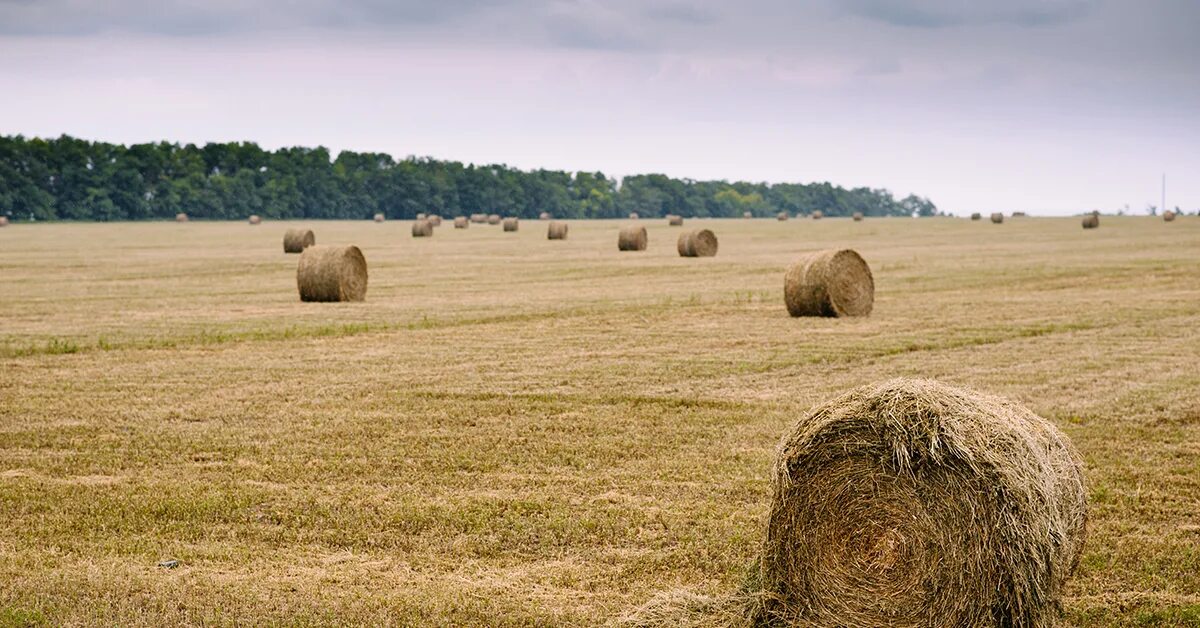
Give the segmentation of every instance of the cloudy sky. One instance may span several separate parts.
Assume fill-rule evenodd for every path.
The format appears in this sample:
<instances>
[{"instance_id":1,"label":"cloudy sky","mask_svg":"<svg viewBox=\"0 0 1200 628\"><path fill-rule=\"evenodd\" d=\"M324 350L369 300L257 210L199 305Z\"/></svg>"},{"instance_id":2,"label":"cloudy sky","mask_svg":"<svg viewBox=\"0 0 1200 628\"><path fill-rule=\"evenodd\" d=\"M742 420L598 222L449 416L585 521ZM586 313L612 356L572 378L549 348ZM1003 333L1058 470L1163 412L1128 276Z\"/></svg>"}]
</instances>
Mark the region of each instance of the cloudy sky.
<instances>
[{"instance_id":1,"label":"cloudy sky","mask_svg":"<svg viewBox=\"0 0 1200 628\"><path fill-rule=\"evenodd\" d=\"M598 170L617 175L655 171L688 178L837 183L924 195L954 214L998 210L1053 214L1158 204L1162 174L1167 173L1167 205L1200 210L1200 1L1191 0L459 0L0 0L0 134L79 137L117 142L250 140L265 146L312 145L538 168Z\"/></svg>"}]
</instances>

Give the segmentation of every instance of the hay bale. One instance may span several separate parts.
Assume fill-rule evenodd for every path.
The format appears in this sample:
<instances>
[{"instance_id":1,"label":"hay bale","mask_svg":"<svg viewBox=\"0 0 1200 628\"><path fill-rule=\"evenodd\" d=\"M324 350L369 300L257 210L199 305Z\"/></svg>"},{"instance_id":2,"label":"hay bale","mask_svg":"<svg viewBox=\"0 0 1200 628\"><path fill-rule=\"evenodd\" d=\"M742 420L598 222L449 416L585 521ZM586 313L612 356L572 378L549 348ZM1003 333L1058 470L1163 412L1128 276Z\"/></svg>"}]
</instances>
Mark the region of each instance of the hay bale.
<instances>
[{"instance_id":1,"label":"hay bale","mask_svg":"<svg viewBox=\"0 0 1200 628\"><path fill-rule=\"evenodd\" d=\"M9 225L9 220L7 216L0 216L0 227L4 227Z\"/></svg>"},{"instance_id":2,"label":"hay bale","mask_svg":"<svg viewBox=\"0 0 1200 628\"><path fill-rule=\"evenodd\" d=\"M681 233L677 242L677 249L680 256L685 257L708 257L716 255L718 248L718 241L714 233L706 228Z\"/></svg>"},{"instance_id":3,"label":"hay bale","mask_svg":"<svg viewBox=\"0 0 1200 628\"><path fill-rule=\"evenodd\" d=\"M757 625L852 626L1008 626L1047 627L1057 625L1063 588L1078 563L1086 533L1086 493L1080 460L1069 440L1053 424L1014 402L925 380L899 379L858 388L809 412L780 440L774 464L773 493L759 567Z\"/></svg>"},{"instance_id":4,"label":"hay bale","mask_svg":"<svg viewBox=\"0 0 1200 628\"><path fill-rule=\"evenodd\" d=\"M310 246L301 254L297 271L297 283L301 300L307 302L360 301L364 300L367 287L368 276L365 258L357 246Z\"/></svg>"},{"instance_id":5,"label":"hay bale","mask_svg":"<svg viewBox=\"0 0 1200 628\"><path fill-rule=\"evenodd\" d=\"M181 223L188 222L190 217L185 213L177 213L175 220L176 222Z\"/></svg>"},{"instance_id":6,"label":"hay bale","mask_svg":"<svg viewBox=\"0 0 1200 628\"><path fill-rule=\"evenodd\" d=\"M1082 223L1082 227L1085 229L1094 229L1098 227L1099 221L1098 217L1094 215L1088 215L1083 218Z\"/></svg>"},{"instance_id":7,"label":"hay bale","mask_svg":"<svg viewBox=\"0 0 1200 628\"><path fill-rule=\"evenodd\" d=\"M431 237L433 234L433 224L427 219L413 221L412 228L412 237Z\"/></svg>"},{"instance_id":8,"label":"hay bale","mask_svg":"<svg viewBox=\"0 0 1200 628\"><path fill-rule=\"evenodd\" d=\"M519 225L518 218L514 217L507 217L503 219L503 223L502 227L504 232L514 232L518 231Z\"/></svg>"},{"instance_id":9,"label":"hay bale","mask_svg":"<svg viewBox=\"0 0 1200 628\"><path fill-rule=\"evenodd\" d=\"M683 217L679 215L668 215L668 226L683 226Z\"/></svg>"},{"instance_id":10,"label":"hay bale","mask_svg":"<svg viewBox=\"0 0 1200 628\"><path fill-rule=\"evenodd\" d=\"M1013 212L1012 213L1012 217L1016 218L1020 217L1024 217L1026 216L1026 212L1020 211L1015 211Z\"/></svg>"},{"instance_id":11,"label":"hay bale","mask_svg":"<svg viewBox=\"0 0 1200 628\"><path fill-rule=\"evenodd\" d=\"M786 221L788 220L790 216L787 212L779 212L777 215L777 220L780 221Z\"/></svg>"},{"instance_id":12,"label":"hay bale","mask_svg":"<svg viewBox=\"0 0 1200 628\"><path fill-rule=\"evenodd\" d=\"M647 248L648 239L646 227L637 225L629 225L621 228L618 240L618 247L620 251L643 251Z\"/></svg>"},{"instance_id":13,"label":"hay bale","mask_svg":"<svg viewBox=\"0 0 1200 628\"><path fill-rule=\"evenodd\" d=\"M418 220L426 220L428 217L426 213L422 212L416 215L415 219Z\"/></svg>"},{"instance_id":14,"label":"hay bale","mask_svg":"<svg viewBox=\"0 0 1200 628\"><path fill-rule=\"evenodd\" d=\"M997 212L992 213L990 218L991 222L995 224L999 224L1003 223L1004 219L1004 214Z\"/></svg>"},{"instance_id":15,"label":"hay bale","mask_svg":"<svg viewBox=\"0 0 1200 628\"><path fill-rule=\"evenodd\" d=\"M970 219L973 221L978 221L982 219L981 213L976 212L971 214Z\"/></svg>"},{"instance_id":16,"label":"hay bale","mask_svg":"<svg viewBox=\"0 0 1200 628\"><path fill-rule=\"evenodd\" d=\"M1176 217L1176 213L1170 210L1166 210L1163 214L1163 221L1169 222L1174 221Z\"/></svg>"},{"instance_id":17,"label":"hay bale","mask_svg":"<svg viewBox=\"0 0 1200 628\"><path fill-rule=\"evenodd\" d=\"M628 216L630 220L635 220L639 219L639 214L636 212L631 212Z\"/></svg>"},{"instance_id":18,"label":"hay bale","mask_svg":"<svg viewBox=\"0 0 1200 628\"><path fill-rule=\"evenodd\" d=\"M865 218L862 212L854 212L851 218L855 221L861 221Z\"/></svg>"},{"instance_id":19,"label":"hay bale","mask_svg":"<svg viewBox=\"0 0 1200 628\"><path fill-rule=\"evenodd\" d=\"M469 225L469 221L467 217L463 216L454 217L454 221L453 225L455 229L466 229Z\"/></svg>"},{"instance_id":20,"label":"hay bale","mask_svg":"<svg viewBox=\"0 0 1200 628\"><path fill-rule=\"evenodd\" d=\"M315 236L312 230L291 228L286 230L283 240L284 253L300 253L307 248L315 245Z\"/></svg>"},{"instance_id":21,"label":"hay bale","mask_svg":"<svg viewBox=\"0 0 1200 628\"><path fill-rule=\"evenodd\" d=\"M260 216L256 215L250 215L247 222L251 225L257 225L261 224L262 220Z\"/></svg>"},{"instance_id":22,"label":"hay bale","mask_svg":"<svg viewBox=\"0 0 1200 628\"><path fill-rule=\"evenodd\" d=\"M428 220L433 227L439 227L442 222L442 217L439 215L430 215L425 219Z\"/></svg>"},{"instance_id":23,"label":"hay bale","mask_svg":"<svg viewBox=\"0 0 1200 628\"><path fill-rule=\"evenodd\" d=\"M812 219L817 220L823 218L823 212L819 210L814 210L811 215Z\"/></svg>"},{"instance_id":24,"label":"hay bale","mask_svg":"<svg viewBox=\"0 0 1200 628\"><path fill-rule=\"evenodd\" d=\"M751 219L754 217L753 216L752 212L746 211L748 212L743 212L743 219Z\"/></svg>"},{"instance_id":25,"label":"hay bale","mask_svg":"<svg viewBox=\"0 0 1200 628\"><path fill-rule=\"evenodd\" d=\"M873 307L874 289L873 276L865 260L855 251L848 249L828 249L806 255L790 266L785 275L784 296L787 309L792 317L810 316L840 317L869 315Z\"/></svg>"},{"instance_id":26,"label":"hay bale","mask_svg":"<svg viewBox=\"0 0 1200 628\"><path fill-rule=\"evenodd\" d=\"M486 223L487 219L487 215L480 213L471 214L470 218L470 222L478 224Z\"/></svg>"},{"instance_id":27,"label":"hay bale","mask_svg":"<svg viewBox=\"0 0 1200 628\"><path fill-rule=\"evenodd\" d=\"M385 215L382 213L376 213L373 218L374 222L379 223L381 223L385 221Z\"/></svg>"},{"instance_id":28,"label":"hay bale","mask_svg":"<svg viewBox=\"0 0 1200 628\"><path fill-rule=\"evenodd\" d=\"M492 214L487 216L487 224L492 225L496 225L501 223L501 217L497 214Z\"/></svg>"},{"instance_id":29,"label":"hay bale","mask_svg":"<svg viewBox=\"0 0 1200 628\"><path fill-rule=\"evenodd\" d=\"M548 229L547 231L549 240L563 240L567 239L568 231L568 227L567 223L558 221L551 221L548 225Z\"/></svg>"},{"instance_id":30,"label":"hay bale","mask_svg":"<svg viewBox=\"0 0 1200 628\"><path fill-rule=\"evenodd\" d=\"M550 220L552 217L550 213L548 212L541 212L539 215L539 220Z\"/></svg>"}]
</instances>

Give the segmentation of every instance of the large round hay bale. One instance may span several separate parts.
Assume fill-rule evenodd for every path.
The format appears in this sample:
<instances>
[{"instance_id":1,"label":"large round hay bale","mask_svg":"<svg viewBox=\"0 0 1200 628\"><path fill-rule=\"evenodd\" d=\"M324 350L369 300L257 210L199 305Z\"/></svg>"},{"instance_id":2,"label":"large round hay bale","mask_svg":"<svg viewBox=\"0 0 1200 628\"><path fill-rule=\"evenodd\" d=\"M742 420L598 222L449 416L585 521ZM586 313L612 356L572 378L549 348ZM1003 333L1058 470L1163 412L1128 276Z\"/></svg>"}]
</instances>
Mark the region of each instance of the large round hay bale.
<instances>
[{"instance_id":1,"label":"large round hay bale","mask_svg":"<svg viewBox=\"0 0 1200 628\"><path fill-rule=\"evenodd\" d=\"M188 222L190 217L185 213L177 213L176 218L175 216L175 221L181 223Z\"/></svg>"},{"instance_id":2,"label":"large round hay bale","mask_svg":"<svg viewBox=\"0 0 1200 628\"><path fill-rule=\"evenodd\" d=\"M715 256L718 249L718 241L714 233L707 229L699 229L681 233L677 242L677 249L680 256L685 257L702 257Z\"/></svg>"},{"instance_id":3,"label":"large round hay bale","mask_svg":"<svg viewBox=\"0 0 1200 628\"><path fill-rule=\"evenodd\" d=\"M668 215L668 226L683 226L683 217L679 215Z\"/></svg>"},{"instance_id":4,"label":"large round hay bale","mask_svg":"<svg viewBox=\"0 0 1200 628\"><path fill-rule=\"evenodd\" d=\"M300 253L305 249L315 244L315 236L312 230L291 228L286 230L283 240L284 253Z\"/></svg>"},{"instance_id":5,"label":"large round hay bale","mask_svg":"<svg viewBox=\"0 0 1200 628\"><path fill-rule=\"evenodd\" d=\"M492 225L496 225L501 223L501 217L497 214L492 214L487 216L487 224Z\"/></svg>"},{"instance_id":6,"label":"large round hay bale","mask_svg":"<svg viewBox=\"0 0 1200 628\"><path fill-rule=\"evenodd\" d=\"M992 213L990 218L991 222L995 224L999 224L1003 223L1004 219L1004 214L997 212Z\"/></svg>"},{"instance_id":7,"label":"large round hay bale","mask_svg":"<svg viewBox=\"0 0 1200 628\"><path fill-rule=\"evenodd\" d=\"M454 218L454 222L453 224L455 229L466 229L469 225L469 221L467 217L463 216L459 216Z\"/></svg>"},{"instance_id":8,"label":"large round hay bale","mask_svg":"<svg viewBox=\"0 0 1200 628\"><path fill-rule=\"evenodd\" d=\"M971 214L970 219L973 221L977 221L981 220L982 216L980 212L976 212Z\"/></svg>"},{"instance_id":9,"label":"large round hay bale","mask_svg":"<svg viewBox=\"0 0 1200 628\"><path fill-rule=\"evenodd\" d=\"M869 315L873 308L874 290L873 276L865 260L855 251L848 249L828 249L806 255L790 266L785 275L784 296L786 307L792 317L811 316L840 317Z\"/></svg>"},{"instance_id":10,"label":"large round hay bale","mask_svg":"<svg viewBox=\"0 0 1200 628\"><path fill-rule=\"evenodd\" d=\"M648 241L647 229L643 226L637 225L629 225L621 228L618 240L618 247L620 251L642 251L646 249Z\"/></svg>"},{"instance_id":11,"label":"large round hay bale","mask_svg":"<svg viewBox=\"0 0 1200 628\"><path fill-rule=\"evenodd\" d=\"M503 219L503 223L502 227L504 232L514 232L518 231L519 226L519 222L518 218L514 217L507 217Z\"/></svg>"},{"instance_id":12,"label":"large round hay bale","mask_svg":"<svg viewBox=\"0 0 1200 628\"><path fill-rule=\"evenodd\" d=\"M760 564L761 605L756 609L758 625L849 626L1001 626L1048 627L1057 625L1063 588L1077 565L1086 535L1086 495L1081 463L1069 439L1051 423L1011 401L924 380L899 379L858 388L811 411L791 428L775 451L772 500Z\"/></svg>"},{"instance_id":13,"label":"large round hay bale","mask_svg":"<svg viewBox=\"0 0 1200 628\"><path fill-rule=\"evenodd\" d=\"M247 222L251 225L260 225L262 221L261 217L257 215L250 215Z\"/></svg>"},{"instance_id":14,"label":"large round hay bale","mask_svg":"<svg viewBox=\"0 0 1200 628\"><path fill-rule=\"evenodd\" d=\"M426 220L428 220L433 227L439 227L442 222L442 217L439 215L428 215Z\"/></svg>"},{"instance_id":15,"label":"large round hay bale","mask_svg":"<svg viewBox=\"0 0 1200 628\"><path fill-rule=\"evenodd\" d=\"M9 225L9 220L7 216L0 216L0 227L4 227Z\"/></svg>"},{"instance_id":16,"label":"large round hay bale","mask_svg":"<svg viewBox=\"0 0 1200 628\"><path fill-rule=\"evenodd\" d=\"M476 213L470 215L470 222L478 224L486 223L487 219L487 215L480 213Z\"/></svg>"},{"instance_id":17,"label":"large round hay bale","mask_svg":"<svg viewBox=\"0 0 1200 628\"><path fill-rule=\"evenodd\" d=\"M1176 216L1176 212L1168 210L1163 213L1163 220L1167 222L1175 221Z\"/></svg>"},{"instance_id":18,"label":"large round hay bale","mask_svg":"<svg viewBox=\"0 0 1200 628\"><path fill-rule=\"evenodd\" d=\"M368 276L365 258L357 246L310 246L301 254L297 271L297 283L301 300L307 302L364 301L367 286Z\"/></svg>"},{"instance_id":19,"label":"large round hay bale","mask_svg":"<svg viewBox=\"0 0 1200 628\"><path fill-rule=\"evenodd\" d=\"M748 211L742 213L744 214L742 215L743 219L752 219L753 217L753 213Z\"/></svg>"},{"instance_id":20,"label":"large round hay bale","mask_svg":"<svg viewBox=\"0 0 1200 628\"><path fill-rule=\"evenodd\" d=\"M851 218L855 221L861 221L865 218L862 212L854 212Z\"/></svg>"},{"instance_id":21,"label":"large round hay bale","mask_svg":"<svg viewBox=\"0 0 1200 628\"><path fill-rule=\"evenodd\" d=\"M539 220L550 220L552 217L550 213L548 212L541 212L539 215Z\"/></svg>"},{"instance_id":22,"label":"large round hay bale","mask_svg":"<svg viewBox=\"0 0 1200 628\"><path fill-rule=\"evenodd\" d=\"M568 227L567 223L558 221L551 221L548 225L548 239L553 240L563 240L567 239L568 231Z\"/></svg>"},{"instance_id":23,"label":"large round hay bale","mask_svg":"<svg viewBox=\"0 0 1200 628\"><path fill-rule=\"evenodd\" d=\"M421 219L413 222L412 227L412 237L431 237L433 234L433 224L427 219Z\"/></svg>"},{"instance_id":24,"label":"large round hay bale","mask_svg":"<svg viewBox=\"0 0 1200 628\"><path fill-rule=\"evenodd\" d=\"M814 210L811 215L812 219L817 220L823 218L823 212L819 210Z\"/></svg>"},{"instance_id":25,"label":"large round hay bale","mask_svg":"<svg viewBox=\"0 0 1200 628\"><path fill-rule=\"evenodd\" d=\"M1098 227L1099 221L1098 217L1094 215L1088 215L1083 218L1082 223L1082 227L1085 229L1093 229Z\"/></svg>"},{"instance_id":26,"label":"large round hay bale","mask_svg":"<svg viewBox=\"0 0 1200 628\"><path fill-rule=\"evenodd\" d=\"M779 212L776 217L778 221L787 221L790 217L788 213L786 212Z\"/></svg>"},{"instance_id":27,"label":"large round hay bale","mask_svg":"<svg viewBox=\"0 0 1200 628\"><path fill-rule=\"evenodd\" d=\"M385 221L385 215L382 213L376 213L373 218L374 222L379 223L381 223Z\"/></svg>"}]
</instances>

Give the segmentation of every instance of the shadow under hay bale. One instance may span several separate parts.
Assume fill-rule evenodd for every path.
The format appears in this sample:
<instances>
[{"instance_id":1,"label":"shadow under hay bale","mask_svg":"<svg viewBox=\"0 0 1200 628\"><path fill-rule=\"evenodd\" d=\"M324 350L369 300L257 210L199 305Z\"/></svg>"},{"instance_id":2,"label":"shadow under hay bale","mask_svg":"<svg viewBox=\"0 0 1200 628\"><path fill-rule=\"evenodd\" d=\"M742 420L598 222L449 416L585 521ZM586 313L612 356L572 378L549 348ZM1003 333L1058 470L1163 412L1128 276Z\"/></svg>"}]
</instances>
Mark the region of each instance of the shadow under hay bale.
<instances>
[{"instance_id":1,"label":"shadow under hay bale","mask_svg":"<svg viewBox=\"0 0 1200 628\"><path fill-rule=\"evenodd\" d=\"M512 217L504 218L502 227L503 231L508 232L514 232L518 231L519 227L519 222L518 218Z\"/></svg>"},{"instance_id":2,"label":"shadow under hay bale","mask_svg":"<svg viewBox=\"0 0 1200 628\"><path fill-rule=\"evenodd\" d=\"M563 240L567 239L568 231L568 227L567 223L558 221L553 221L548 224L547 234L549 240Z\"/></svg>"},{"instance_id":3,"label":"shadow under hay bale","mask_svg":"<svg viewBox=\"0 0 1200 628\"><path fill-rule=\"evenodd\" d=\"M297 270L297 283L301 301L308 302L364 301L368 278L366 261L360 249L355 246L309 246L301 255Z\"/></svg>"},{"instance_id":4,"label":"shadow under hay bale","mask_svg":"<svg viewBox=\"0 0 1200 628\"><path fill-rule=\"evenodd\" d=\"M433 225L431 221L427 219L415 220L412 226L412 237L431 237L433 234Z\"/></svg>"},{"instance_id":5,"label":"shadow under hay bale","mask_svg":"<svg viewBox=\"0 0 1200 628\"><path fill-rule=\"evenodd\" d=\"M189 221L189 216L185 213L178 213L175 217L175 221L179 223L184 223Z\"/></svg>"},{"instance_id":6,"label":"shadow under hay bale","mask_svg":"<svg viewBox=\"0 0 1200 628\"><path fill-rule=\"evenodd\" d=\"M618 247L620 251L644 251L648 243L648 237L646 227L637 225L629 225L621 228L618 240Z\"/></svg>"},{"instance_id":7,"label":"shadow under hay bale","mask_svg":"<svg viewBox=\"0 0 1200 628\"><path fill-rule=\"evenodd\" d=\"M1099 220L1097 216L1093 215L1087 215L1082 220L1082 227L1085 229L1093 229L1097 228L1099 224Z\"/></svg>"},{"instance_id":8,"label":"shadow under hay bale","mask_svg":"<svg viewBox=\"0 0 1200 628\"><path fill-rule=\"evenodd\" d=\"M811 253L801 258L789 267L784 278L784 298L789 314L794 317L809 316L838 317L870 315L873 307L874 289L873 276L865 260L855 251L848 249L831 249Z\"/></svg>"},{"instance_id":9,"label":"shadow under hay bale","mask_svg":"<svg viewBox=\"0 0 1200 628\"><path fill-rule=\"evenodd\" d=\"M303 229L287 229L284 235L283 242L284 253L301 253L305 249L315 244L315 236L313 230Z\"/></svg>"},{"instance_id":10,"label":"shadow under hay bale","mask_svg":"<svg viewBox=\"0 0 1200 628\"><path fill-rule=\"evenodd\" d=\"M679 215L668 215L667 217L669 226L683 226L683 217Z\"/></svg>"},{"instance_id":11,"label":"shadow under hay bale","mask_svg":"<svg viewBox=\"0 0 1200 628\"><path fill-rule=\"evenodd\" d=\"M1000 224L1004 222L1004 214L996 212L998 213L992 213L990 219L992 223L996 224Z\"/></svg>"},{"instance_id":12,"label":"shadow under hay bale","mask_svg":"<svg viewBox=\"0 0 1200 628\"><path fill-rule=\"evenodd\" d=\"M680 256L685 257L707 257L716 255L718 248L718 241L714 233L707 229L699 229L680 234L677 244L677 249Z\"/></svg>"},{"instance_id":13,"label":"shadow under hay bale","mask_svg":"<svg viewBox=\"0 0 1200 628\"><path fill-rule=\"evenodd\" d=\"M260 225L262 221L261 217L257 215L249 215L248 221L250 225Z\"/></svg>"},{"instance_id":14,"label":"shadow under hay bale","mask_svg":"<svg viewBox=\"0 0 1200 628\"><path fill-rule=\"evenodd\" d=\"M468 218L464 216L459 216L454 218L453 224L455 229L464 229L468 228L469 224Z\"/></svg>"}]
</instances>

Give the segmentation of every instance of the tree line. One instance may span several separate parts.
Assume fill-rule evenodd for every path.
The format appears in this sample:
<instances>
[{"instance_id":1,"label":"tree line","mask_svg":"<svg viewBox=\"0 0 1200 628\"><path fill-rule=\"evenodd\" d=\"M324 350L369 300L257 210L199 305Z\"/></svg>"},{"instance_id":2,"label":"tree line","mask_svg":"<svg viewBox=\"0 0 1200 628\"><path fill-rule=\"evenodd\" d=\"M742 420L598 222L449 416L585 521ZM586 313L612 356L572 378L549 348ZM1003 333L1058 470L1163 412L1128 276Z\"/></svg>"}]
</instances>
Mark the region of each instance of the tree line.
<instances>
[{"instance_id":1,"label":"tree line","mask_svg":"<svg viewBox=\"0 0 1200 628\"><path fill-rule=\"evenodd\" d=\"M937 214L936 206L927 199L911 195L898 201L887 189L856 188L848 189L826 183L807 184L700 181L650 174L611 178L599 172L524 171L501 165L477 165L415 157L397 160L388 154L344 151L333 157L327 148L290 147L268 152L253 143L209 143L202 146L163 142L127 146L63 136L56 139L30 138L0 135L0 214L15 220L67 220L100 221L172 219L179 212L199 219L242 219L254 213L265 218L366 219L380 212L393 219L410 219L421 212L450 216L484 212L530 218L544 211L561 218L615 218L634 212L650 218L673 214L691 217L771 216L779 212L806 214L818 210L829 216Z\"/></svg>"}]
</instances>

